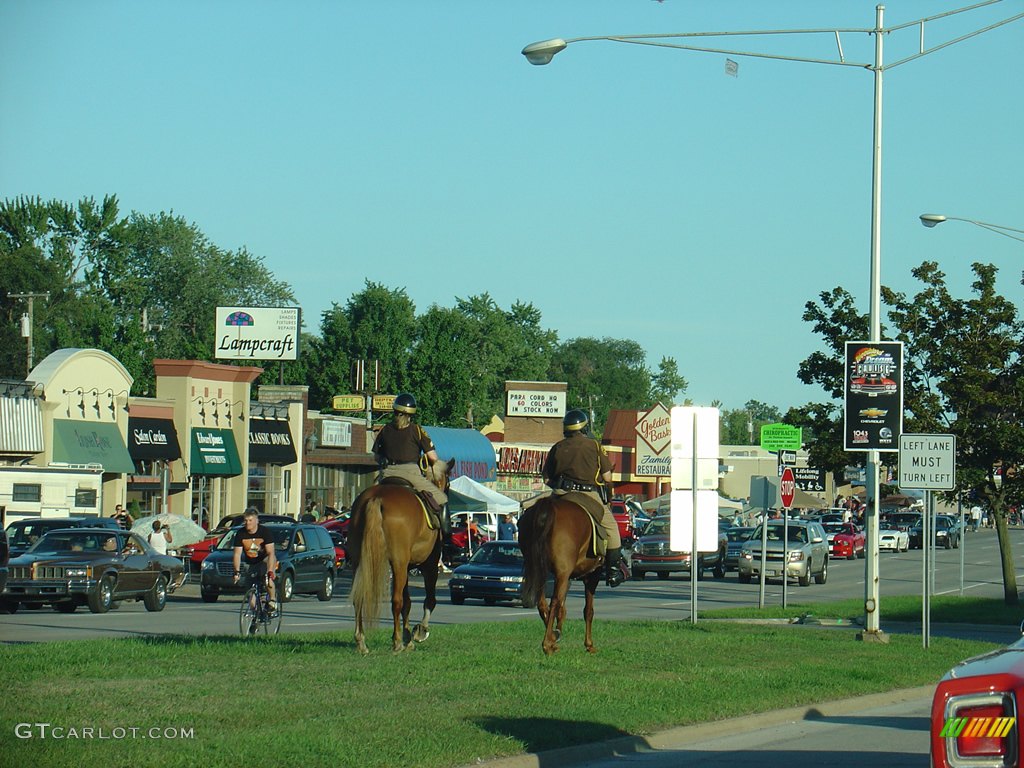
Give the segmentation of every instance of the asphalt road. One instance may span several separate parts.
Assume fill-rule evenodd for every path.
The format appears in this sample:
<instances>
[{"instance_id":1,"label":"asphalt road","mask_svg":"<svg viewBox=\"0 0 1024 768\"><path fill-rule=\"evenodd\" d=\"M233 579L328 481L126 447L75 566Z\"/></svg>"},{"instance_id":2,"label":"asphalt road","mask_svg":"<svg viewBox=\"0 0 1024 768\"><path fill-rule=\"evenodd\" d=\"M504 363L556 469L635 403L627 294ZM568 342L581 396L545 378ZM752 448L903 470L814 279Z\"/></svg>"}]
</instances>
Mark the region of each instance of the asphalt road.
<instances>
[{"instance_id":1,"label":"asphalt road","mask_svg":"<svg viewBox=\"0 0 1024 768\"><path fill-rule=\"evenodd\" d=\"M0 642L38 642L103 637L162 634L232 634L237 632L240 597L226 596L211 605L200 601L197 584L191 583L170 598L164 612L147 613L141 603L123 603L119 609L98 616L81 607L75 614L61 614L49 609L21 610L12 615L0 615ZM645 581L628 581L617 589L599 588L596 611L599 618L675 620L690 619L690 581L686 575L675 575L663 581L649 574ZM350 583L347 573L339 579L333 600L321 603L314 597L301 596L285 605L282 632L353 631L353 614L348 598ZM964 594L1000 598L1003 590L995 532L987 530L965 536ZM831 561L827 584L801 587L791 582L787 592L791 604L864 596L864 561ZM443 579L439 591L439 604L432 617L432 626L479 621L538 621L535 611L508 604L490 606L471 600L459 607L448 602L448 591ZM918 550L905 553L881 553L881 626L886 629L884 596L922 593L922 553ZM758 604L758 584L739 585L734 571L721 581L709 577L698 582L698 620L702 611L721 607ZM960 550L938 550L935 594L957 594L960 589ZM582 586L572 585L567 615L574 618L582 616ZM782 604L781 582L769 582L766 589L766 605ZM419 577L413 577L413 620L420 619L422 594ZM1024 530L1012 530L1014 552L1024 547ZM1024 571L1018 571L1018 579L1024 585Z\"/></svg>"}]
</instances>

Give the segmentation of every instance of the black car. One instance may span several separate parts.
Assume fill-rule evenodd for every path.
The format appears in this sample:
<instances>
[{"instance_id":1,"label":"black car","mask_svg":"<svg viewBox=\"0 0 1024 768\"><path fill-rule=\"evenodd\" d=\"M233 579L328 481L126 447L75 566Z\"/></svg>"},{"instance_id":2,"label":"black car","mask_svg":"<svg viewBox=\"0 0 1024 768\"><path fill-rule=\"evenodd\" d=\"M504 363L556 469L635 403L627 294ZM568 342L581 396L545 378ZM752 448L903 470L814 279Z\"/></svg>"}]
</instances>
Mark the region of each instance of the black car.
<instances>
[{"instance_id":1,"label":"black car","mask_svg":"<svg viewBox=\"0 0 1024 768\"><path fill-rule=\"evenodd\" d=\"M922 516L920 512L892 512L882 516L882 522L892 529L902 531L909 531L920 524Z\"/></svg>"},{"instance_id":2,"label":"black car","mask_svg":"<svg viewBox=\"0 0 1024 768\"><path fill-rule=\"evenodd\" d=\"M933 533L935 540L936 546L948 549L953 548L960 548L961 532L958 519L945 515L936 515ZM919 520L909 531L909 545L911 549L922 548L923 534L923 521Z\"/></svg>"},{"instance_id":3,"label":"black car","mask_svg":"<svg viewBox=\"0 0 1024 768\"><path fill-rule=\"evenodd\" d=\"M113 517L83 516L74 517L32 518L23 519L10 523L6 530L8 536L11 558L17 557L23 554L37 541L48 532L56 529L85 527L115 530L123 530L118 522Z\"/></svg>"},{"instance_id":4,"label":"black car","mask_svg":"<svg viewBox=\"0 0 1024 768\"><path fill-rule=\"evenodd\" d=\"M744 542L748 539L754 528L745 526L735 526L723 529L728 539L727 550L725 561L725 566L726 570L734 570L738 569L738 559Z\"/></svg>"},{"instance_id":5,"label":"black car","mask_svg":"<svg viewBox=\"0 0 1024 768\"><path fill-rule=\"evenodd\" d=\"M0 531L0 592L4 591L8 575L9 548L7 535L6 531Z\"/></svg>"},{"instance_id":6,"label":"black car","mask_svg":"<svg viewBox=\"0 0 1024 768\"><path fill-rule=\"evenodd\" d=\"M262 523L273 537L278 564L277 595L283 601L289 601L294 594L316 594L321 601L331 600L336 573L334 545L327 529L315 524L293 524L281 523ZM243 527L238 526L223 535L212 552L202 562L200 581L201 599L206 602L215 602L221 594L244 594L246 587L245 571L247 567L243 559L241 567L244 576L236 584L234 580L233 552L235 533Z\"/></svg>"},{"instance_id":7,"label":"black car","mask_svg":"<svg viewBox=\"0 0 1024 768\"><path fill-rule=\"evenodd\" d=\"M468 598L482 599L486 605L493 605L499 601L520 601L524 575L524 557L517 542L505 540L484 542L468 561L455 569L448 581L451 602L459 606Z\"/></svg>"}]
</instances>

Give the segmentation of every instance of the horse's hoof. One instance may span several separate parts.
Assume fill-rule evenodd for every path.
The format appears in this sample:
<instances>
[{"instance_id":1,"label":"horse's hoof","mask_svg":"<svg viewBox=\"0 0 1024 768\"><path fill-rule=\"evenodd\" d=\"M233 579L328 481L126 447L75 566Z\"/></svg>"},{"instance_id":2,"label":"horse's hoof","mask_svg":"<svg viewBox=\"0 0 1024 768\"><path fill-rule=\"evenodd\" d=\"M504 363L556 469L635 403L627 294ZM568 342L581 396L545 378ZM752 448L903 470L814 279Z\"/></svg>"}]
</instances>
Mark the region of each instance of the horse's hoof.
<instances>
[{"instance_id":1,"label":"horse's hoof","mask_svg":"<svg viewBox=\"0 0 1024 768\"><path fill-rule=\"evenodd\" d=\"M424 631L419 625L413 633L413 640L417 642L423 642L429 638L430 632L428 631Z\"/></svg>"},{"instance_id":2,"label":"horse's hoof","mask_svg":"<svg viewBox=\"0 0 1024 768\"><path fill-rule=\"evenodd\" d=\"M358 647L357 649L360 655L365 656L369 654L369 650L368 648L364 646L365 647Z\"/></svg>"},{"instance_id":3,"label":"horse's hoof","mask_svg":"<svg viewBox=\"0 0 1024 768\"><path fill-rule=\"evenodd\" d=\"M554 630L554 637L556 642L560 641L561 637L561 630Z\"/></svg>"},{"instance_id":4,"label":"horse's hoof","mask_svg":"<svg viewBox=\"0 0 1024 768\"><path fill-rule=\"evenodd\" d=\"M586 648L586 651L590 654L595 654L598 652L596 648L597 647L591 646Z\"/></svg>"}]
</instances>

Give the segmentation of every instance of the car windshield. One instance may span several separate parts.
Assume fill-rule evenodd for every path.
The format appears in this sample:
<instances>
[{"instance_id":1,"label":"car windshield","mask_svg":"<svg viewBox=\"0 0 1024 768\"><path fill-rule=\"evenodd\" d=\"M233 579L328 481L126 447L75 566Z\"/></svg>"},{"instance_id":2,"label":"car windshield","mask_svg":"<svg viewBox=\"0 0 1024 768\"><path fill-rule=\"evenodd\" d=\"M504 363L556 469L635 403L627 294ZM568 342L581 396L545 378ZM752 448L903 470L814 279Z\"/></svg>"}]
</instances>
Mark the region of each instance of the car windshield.
<instances>
[{"instance_id":1,"label":"car windshield","mask_svg":"<svg viewBox=\"0 0 1024 768\"><path fill-rule=\"evenodd\" d=\"M59 531L46 534L41 538L30 548L29 552L34 555L62 555L81 552L97 554L102 553L116 553L122 545L117 534L102 530L88 529L71 531Z\"/></svg>"},{"instance_id":2,"label":"car windshield","mask_svg":"<svg viewBox=\"0 0 1024 768\"><path fill-rule=\"evenodd\" d=\"M667 516L663 516L654 519L649 523L644 532L645 535L659 535L666 536L670 535L670 522L671 518Z\"/></svg>"},{"instance_id":3,"label":"car windshield","mask_svg":"<svg viewBox=\"0 0 1024 768\"><path fill-rule=\"evenodd\" d=\"M747 540L752 529L748 528L739 529L733 528L735 529L727 529L725 532L729 542L741 542Z\"/></svg>"},{"instance_id":4,"label":"car windshield","mask_svg":"<svg viewBox=\"0 0 1024 768\"><path fill-rule=\"evenodd\" d=\"M835 534L840 533L850 533L848 524L838 523L828 523L823 526L826 532Z\"/></svg>"},{"instance_id":5,"label":"car windshield","mask_svg":"<svg viewBox=\"0 0 1024 768\"><path fill-rule=\"evenodd\" d=\"M21 521L13 523L7 527L6 531L8 536L10 546L25 547L33 545L48 531L59 528L68 527L68 523L61 521L53 521L39 520L37 521Z\"/></svg>"},{"instance_id":6,"label":"car windshield","mask_svg":"<svg viewBox=\"0 0 1024 768\"><path fill-rule=\"evenodd\" d=\"M512 543L482 547L471 557L469 562L476 564L503 565L512 565L521 564L524 559L519 547L516 543Z\"/></svg>"},{"instance_id":7,"label":"car windshield","mask_svg":"<svg viewBox=\"0 0 1024 768\"><path fill-rule=\"evenodd\" d=\"M791 525L788 529L788 541L792 543L805 543L808 541L807 534L807 529L801 526L795 526ZM768 526L767 531L767 537L768 541L782 541L784 536L784 526L780 524L773 524ZM759 539L762 535L760 527L751 539Z\"/></svg>"},{"instance_id":8,"label":"car windshield","mask_svg":"<svg viewBox=\"0 0 1024 768\"><path fill-rule=\"evenodd\" d=\"M275 545L275 550L279 552L288 550L290 536L292 528L288 526L272 527L268 527ZM222 551L229 551L233 549L233 543L236 532L242 528L242 526L237 526L223 535L216 545L216 549Z\"/></svg>"}]
</instances>

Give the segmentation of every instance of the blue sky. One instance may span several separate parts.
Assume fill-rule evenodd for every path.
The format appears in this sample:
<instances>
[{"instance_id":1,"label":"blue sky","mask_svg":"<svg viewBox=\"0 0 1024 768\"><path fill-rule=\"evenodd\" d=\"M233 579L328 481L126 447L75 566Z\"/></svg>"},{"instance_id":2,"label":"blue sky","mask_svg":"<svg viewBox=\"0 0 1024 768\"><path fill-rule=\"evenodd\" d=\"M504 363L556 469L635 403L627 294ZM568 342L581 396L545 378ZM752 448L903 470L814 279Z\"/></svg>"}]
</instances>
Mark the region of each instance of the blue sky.
<instances>
[{"instance_id":1,"label":"blue sky","mask_svg":"<svg viewBox=\"0 0 1024 768\"><path fill-rule=\"evenodd\" d=\"M876 3L859 0L666 0L355 2L0 0L0 198L31 194L70 201L116 193L124 213L171 211L193 222L222 248L246 248L292 285L312 331L331 302L343 303L368 280L406 289L420 311L487 291L505 308L518 300L532 302L562 339L585 336L637 339L654 369L662 356L675 357L695 404L737 408L752 398L786 408L824 397L796 379L797 366L819 343L800 314L817 293L844 285L868 312L873 75L865 69L740 58L737 78L725 74L725 56L600 42L574 43L547 67L532 67L519 53L525 44L548 38L636 33L872 27ZM1001 292L1024 306L1024 245L957 221L927 231L917 217L928 211L1024 228L1024 104L1019 87L1024 20L887 71L884 86L882 282L910 294L919 290L909 271L926 258L940 262L957 294L965 294L975 259L1000 266ZM927 25L926 44L935 44L1024 11L1021 0L1008 1ZM727 38L723 48L834 58L834 37ZM956 2L886 2L887 28L963 6ZM915 52L919 31L911 28L884 38L887 63ZM852 33L842 37L846 60L872 61L872 36Z\"/></svg>"}]
</instances>

